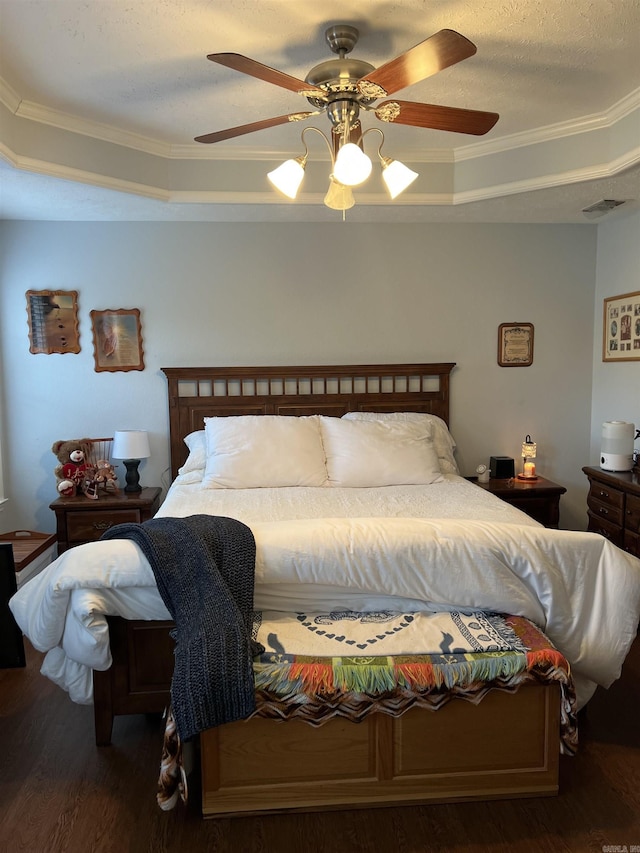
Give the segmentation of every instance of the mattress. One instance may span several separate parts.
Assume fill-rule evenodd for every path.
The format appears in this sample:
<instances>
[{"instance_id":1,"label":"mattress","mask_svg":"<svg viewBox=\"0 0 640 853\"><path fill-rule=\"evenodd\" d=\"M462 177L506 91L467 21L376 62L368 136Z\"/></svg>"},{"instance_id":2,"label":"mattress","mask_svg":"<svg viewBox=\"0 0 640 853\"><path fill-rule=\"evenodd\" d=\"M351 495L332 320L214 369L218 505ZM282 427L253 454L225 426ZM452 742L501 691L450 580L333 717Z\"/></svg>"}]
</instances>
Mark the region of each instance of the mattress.
<instances>
[{"instance_id":1,"label":"mattress","mask_svg":"<svg viewBox=\"0 0 640 853\"><path fill-rule=\"evenodd\" d=\"M462 477L452 474L444 474L442 481L428 485L381 486L376 488L294 487L240 489L205 488L199 483L182 485L180 476L174 481L157 515L183 517L196 513L204 513L230 516L250 525L257 522L269 522L318 518L378 517L471 519L518 524L522 526L540 527L538 522Z\"/></svg>"}]
</instances>

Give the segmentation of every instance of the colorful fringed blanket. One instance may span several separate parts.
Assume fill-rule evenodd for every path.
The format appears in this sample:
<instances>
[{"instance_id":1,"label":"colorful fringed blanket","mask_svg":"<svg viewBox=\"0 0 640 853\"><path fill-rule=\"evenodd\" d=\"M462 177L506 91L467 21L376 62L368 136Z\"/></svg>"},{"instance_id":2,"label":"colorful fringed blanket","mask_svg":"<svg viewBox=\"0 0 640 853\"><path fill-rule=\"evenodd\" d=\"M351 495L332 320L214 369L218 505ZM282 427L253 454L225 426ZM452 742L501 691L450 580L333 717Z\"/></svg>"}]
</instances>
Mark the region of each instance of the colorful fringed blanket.
<instances>
[{"instance_id":1,"label":"colorful fringed blanket","mask_svg":"<svg viewBox=\"0 0 640 853\"><path fill-rule=\"evenodd\" d=\"M254 619L253 636L266 650L254 663L255 687L283 695L346 692L382 693L397 688L453 687L457 684L491 680L498 677L509 676L526 669L528 648L511 625L499 614L471 611L401 613L385 611L373 613L341 611L327 614L317 613L299 614L257 613ZM416 650L428 650L429 654L415 654Z\"/></svg>"},{"instance_id":2,"label":"colorful fringed blanket","mask_svg":"<svg viewBox=\"0 0 640 853\"><path fill-rule=\"evenodd\" d=\"M559 683L561 690L561 752L575 754L577 743L575 696L568 662L539 629L523 617L475 611L427 613L362 613L343 611L331 613L255 613L252 638L263 645L266 651L253 661L257 716L283 720L298 719L317 727L337 715L356 722L376 711L398 717L413 706L436 710L455 697L477 703L492 689L515 692L525 683ZM161 808L171 809L179 796L186 796L179 741L169 712L158 797ZM431 649L430 653L406 653L411 649Z\"/></svg>"}]
</instances>

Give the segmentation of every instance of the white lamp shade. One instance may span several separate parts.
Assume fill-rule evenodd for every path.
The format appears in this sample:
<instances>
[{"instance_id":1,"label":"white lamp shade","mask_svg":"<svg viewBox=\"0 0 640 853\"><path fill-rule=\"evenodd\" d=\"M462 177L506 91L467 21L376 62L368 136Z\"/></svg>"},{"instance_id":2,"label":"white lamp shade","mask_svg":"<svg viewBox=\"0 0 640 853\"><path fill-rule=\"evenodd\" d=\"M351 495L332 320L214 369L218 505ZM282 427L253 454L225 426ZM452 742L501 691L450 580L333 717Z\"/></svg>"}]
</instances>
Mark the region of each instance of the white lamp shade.
<instances>
[{"instance_id":1,"label":"white lamp shade","mask_svg":"<svg viewBox=\"0 0 640 853\"><path fill-rule=\"evenodd\" d=\"M267 177L274 187L286 196L292 199L295 199L304 176L305 169L299 159L289 159L274 170L268 173Z\"/></svg>"},{"instance_id":2,"label":"white lamp shade","mask_svg":"<svg viewBox=\"0 0 640 853\"><path fill-rule=\"evenodd\" d=\"M331 177L328 191L324 199L324 204L331 209L343 211L349 209L354 206L355 202L351 188L343 185Z\"/></svg>"},{"instance_id":3,"label":"white lamp shade","mask_svg":"<svg viewBox=\"0 0 640 853\"><path fill-rule=\"evenodd\" d=\"M349 187L358 185L364 182L370 175L372 168L372 164L370 158L354 143L347 143L340 148L336 159L333 172L335 178L339 183Z\"/></svg>"},{"instance_id":4,"label":"white lamp shade","mask_svg":"<svg viewBox=\"0 0 640 853\"><path fill-rule=\"evenodd\" d=\"M111 456L115 459L143 459L150 457L150 449L148 437L148 432L141 430L122 430L114 432L114 437Z\"/></svg>"},{"instance_id":5,"label":"white lamp shade","mask_svg":"<svg viewBox=\"0 0 640 853\"><path fill-rule=\"evenodd\" d=\"M418 173L414 172L398 160L392 160L389 164L384 167L382 173L382 177L391 198L394 199L410 185L418 177Z\"/></svg>"}]
</instances>

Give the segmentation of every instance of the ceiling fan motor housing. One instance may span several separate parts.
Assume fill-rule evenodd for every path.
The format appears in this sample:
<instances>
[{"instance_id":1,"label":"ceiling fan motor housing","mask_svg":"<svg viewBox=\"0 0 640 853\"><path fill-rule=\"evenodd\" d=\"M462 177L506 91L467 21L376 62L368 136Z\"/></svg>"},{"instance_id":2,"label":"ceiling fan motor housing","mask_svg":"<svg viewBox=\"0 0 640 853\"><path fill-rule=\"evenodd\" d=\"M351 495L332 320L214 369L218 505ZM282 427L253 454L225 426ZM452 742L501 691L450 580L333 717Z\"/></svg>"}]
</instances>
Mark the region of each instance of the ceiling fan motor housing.
<instances>
[{"instance_id":1,"label":"ceiling fan motor housing","mask_svg":"<svg viewBox=\"0 0 640 853\"><path fill-rule=\"evenodd\" d=\"M367 62L351 58L343 58L332 60L328 60L313 67L306 76L305 81L326 91L327 95L349 93L358 104L369 104L374 98L366 98L357 90L357 84L360 79L375 70L374 66ZM308 98L309 102L317 108L322 108L326 102L321 99Z\"/></svg>"}]
</instances>

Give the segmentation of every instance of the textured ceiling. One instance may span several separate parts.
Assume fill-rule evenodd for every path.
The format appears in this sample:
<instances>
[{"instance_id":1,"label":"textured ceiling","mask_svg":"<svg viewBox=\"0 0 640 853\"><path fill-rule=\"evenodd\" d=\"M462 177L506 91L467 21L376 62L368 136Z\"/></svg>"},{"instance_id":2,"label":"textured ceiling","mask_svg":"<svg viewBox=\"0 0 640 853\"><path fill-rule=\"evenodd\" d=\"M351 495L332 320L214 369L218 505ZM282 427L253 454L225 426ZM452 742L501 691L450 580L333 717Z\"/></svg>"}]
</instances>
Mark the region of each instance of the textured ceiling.
<instances>
[{"instance_id":1,"label":"textured ceiling","mask_svg":"<svg viewBox=\"0 0 640 853\"><path fill-rule=\"evenodd\" d=\"M442 0L362 3L345 0L133 0L0 0L0 77L22 104L48 110L57 122L93 122L167 146L189 146L196 135L308 108L307 102L294 93L214 64L206 60L206 54L231 50L303 79L312 66L332 57L323 35L330 23L349 23L361 30L353 56L379 66L442 28L456 29L477 44L478 54L405 90L398 96L408 100L499 112L501 120L483 140L512 140L515 148L520 135L563 123L580 123L605 113L640 87L640 3L636 0ZM2 218L116 218L185 219L300 218L290 205L272 205L260 214L249 206L172 205L110 190L34 175L5 165L0 169ZM395 208L394 219L505 220L566 220L569 212L613 194L631 199L640 197L638 166L622 174L551 190L516 194L452 208ZM398 159L427 159L427 152L446 152L457 159L477 138L414 128L384 126L388 147ZM295 156L299 151L299 130L287 124L211 146L206 155L213 158L232 153L242 158ZM390 206L357 214L373 220L387 216ZM306 216L321 219L326 213L320 209Z\"/></svg>"}]
</instances>

